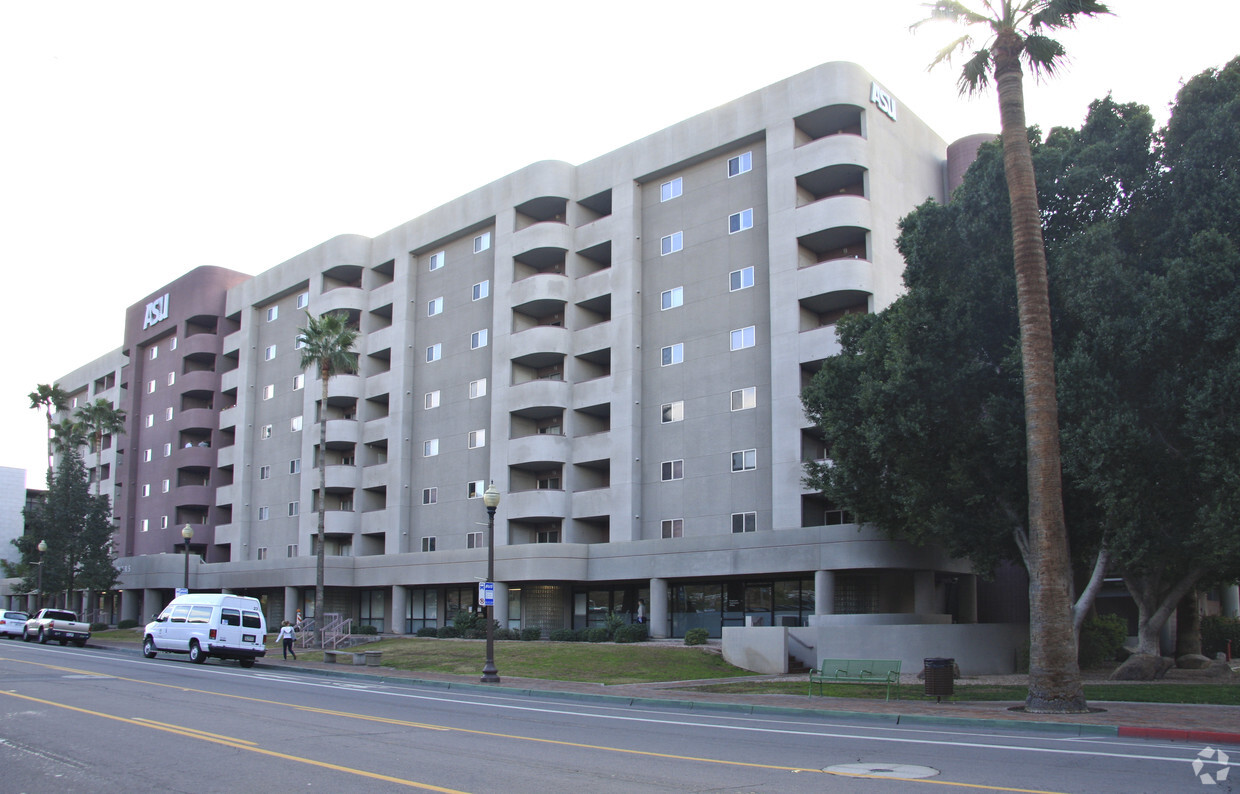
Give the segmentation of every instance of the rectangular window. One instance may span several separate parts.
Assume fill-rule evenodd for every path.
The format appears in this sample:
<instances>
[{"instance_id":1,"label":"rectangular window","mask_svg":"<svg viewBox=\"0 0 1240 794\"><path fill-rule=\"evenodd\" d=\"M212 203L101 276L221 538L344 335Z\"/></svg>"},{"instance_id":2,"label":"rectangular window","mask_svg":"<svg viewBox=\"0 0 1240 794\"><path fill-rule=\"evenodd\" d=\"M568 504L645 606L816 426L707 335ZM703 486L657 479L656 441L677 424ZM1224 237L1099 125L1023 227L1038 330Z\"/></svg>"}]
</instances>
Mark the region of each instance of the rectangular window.
<instances>
[{"instance_id":1,"label":"rectangular window","mask_svg":"<svg viewBox=\"0 0 1240 794\"><path fill-rule=\"evenodd\" d=\"M472 549L485 547L483 532L479 531L476 531L467 533L467 548Z\"/></svg>"},{"instance_id":2,"label":"rectangular window","mask_svg":"<svg viewBox=\"0 0 1240 794\"><path fill-rule=\"evenodd\" d=\"M154 421L154 413L146 415L145 420L145 427L149 428L153 427Z\"/></svg>"},{"instance_id":3,"label":"rectangular window","mask_svg":"<svg viewBox=\"0 0 1240 794\"><path fill-rule=\"evenodd\" d=\"M661 405L661 423L670 423L682 421L684 417L684 405L683 401L677 401Z\"/></svg>"},{"instance_id":4,"label":"rectangular window","mask_svg":"<svg viewBox=\"0 0 1240 794\"><path fill-rule=\"evenodd\" d=\"M683 363L683 343L678 343L661 348L661 366L666 366Z\"/></svg>"},{"instance_id":5,"label":"rectangular window","mask_svg":"<svg viewBox=\"0 0 1240 794\"><path fill-rule=\"evenodd\" d=\"M161 516L161 529L167 529L169 525L168 517L168 515Z\"/></svg>"},{"instance_id":6,"label":"rectangular window","mask_svg":"<svg viewBox=\"0 0 1240 794\"><path fill-rule=\"evenodd\" d=\"M748 450L736 451L732 452L732 456L731 471L736 472L747 471L756 469L756 449L750 449Z\"/></svg>"},{"instance_id":7,"label":"rectangular window","mask_svg":"<svg viewBox=\"0 0 1240 794\"><path fill-rule=\"evenodd\" d=\"M158 358L158 346L153 346L148 349L148 356L149 360L154 360Z\"/></svg>"},{"instance_id":8,"label":"rectangular window","mask_svg":"<svg viewBox=\"0 0 1240 794\"><path fill-rule=\"evenodd\" d=\"M437 487L423 488L422 497L422 504L426 505L437 504Z\"/></svg>"},{"instance_id":9,"label":"rectangular window","mask_svg":"<svg viewBox=\"0 0 1240 794\"><path fill-rule=\"evenodd\" d=\"M481 481L468 482L467 491L467 499L481 498L485 491L485 481Z\"/></svg>"},{"instance_id":10,"label":"rectangular window","mask_svg":"<svg viewBox=\"0 0 1240 794\"><path fill-rule=\"evenodd\" d=\"M683 537L683 519L666 519L661 521L661 537L665 539Z\"/></svg>"},{"instance_id":11,"label":"rectangular window","mask_svg":"<svg viewBox=\"0 0 1240 794\"><path fill-rule=\"evenodd\" d=\"M664 461L661 465L661 481L665 481L679 480L683 479L683 459L678 460Z\"/></svg>"},{"instance_id":12,"label":"rectangular window","mask_svg":"<svg viewBox=\"0 0 1240 794\"><path fill-rule=\"evenodd\" d=\"M268 549L267 547L258 547L257 552L257 560L261 561L267 559Z\"/></svg>"},{"instance_id":13,"label":"rectangular window","mask_svg":"<svg viewBox=\"0 0 1240 794\"><path fill-rule=\"evenodd\" d=\"M660 304L661 310L667 310L673 308L679 307L683 305L683 287L679 286L662 292L661 295Z\"/></svg>"},{"instance_id":14,"label":"rectangular window","mask_svg":"<svg viewBox=\"0 0 1240 794\"><path fill-rule=\"evenodd\" d=\"M167 376L167 385L175 385L175 372L169 372Z\"/></svg>"},{"instance_id":15,"label":"rectangular window","mask_svg":"<svg viewBox=\"0 0 1240 794\"><path fill-rule=\"evenodd\" d=\"M271 360L275 358L277 350L277 345L270 345L265 348L264 356L264 360Z\"/></svg>"},{"instance_id":16,"label":"rectangular window","mask_svg":"<svg viewBox=\"0 0 1240 794\"><path fill-rule=\"evenodd\" d=\"M488 342L488 329L483 329L473 333L471 336L471 349L478 349L487 346Z\"/></svg>"},{"instance_id":17,"label":"rectangular window","mask_svg":"<svg viewBox=\"0 0 1240 794\"><path fill-rule=\"evenodd\" d=\"M736 534L756 531L756 512L731 513L731 518L732 532Z\"/></svg>"},{"instance_id":18,"label":"rectangular window","mask_svg":"<svg viewBox=\"0 0 1240 794\"><path fill-rule=\"evenodd\" d=\"M422 552L434 552L436 548L436 537L423 537L421 540L421 548Z\"/></svg>"},{"instance_id":19,"label":"rectangular window","mask_svg":"<svg viewBox=\"0 0 1240 794\"><path fill-rule=\"evenodd\" d=\"M264 480L269 479L271 475L271 467L268 465L264 465L259 467L259 479Z\"/></svg>"},{"instance_id":20,"label":"rectangular window","mask_svg":"<svg viewBox=\"0 0 1240 794\"><path fill-rule=\"evenodd\" d=\"M178 341L177 337L171 337L169 344L169 350L172 351L177 349L178 345Z\"/></svg>"},{"instance_id":21,"label":"rectangular window","mask_svg":"<svg viewBox=\"0 0 1240 794\"><path fill-rule=\"evenodd\" d=\"M443 297L437 297L429 301L428 300L427 313L428 316L434 316L443 313Z\"/></svg>"},{"instance_id":22,"label":"rectangular window","mask_svg":"<svg viewBox=\"0 0 1240 794\"><path fill-rule=\"evenodd\" d=\"M149 519L141 519L141 532L145 532L149 531Z\"/></svg>"},{"instance_id":23,"label":"rectangular window","mask_svg":"<svg viewBox=\"0 0 1240 794\"><path fill-rule=\"evenodd\" d=\"M729 235L741 231L751 229L753 225L753 210L750 208L734 214L730 215L728 221Z\"/></svg>"},{"instance_id":24,"label":"rectangular window","mask_svg":"<svg viewBox=\"0 0 1240 794\"><path fill-rule=\"evenodd\" d=\"M755 346L756 341L755 338L755 326L749 326L744 328L731 331L730 338L730 349L734 351Z\"/></svg>"},{"instance_id":25,"label":"rectangular window","mask_svg":"<svg viewBox=\"0 0 1240 794\"><path fill-rule=\"evenodd\" d=\"M440 251L430 255L429 260L429 270L434 271L443 267L445 263L445 251Z\"/></svg>"},{"instance_id":26,"label":"rectangular window","mask_svg":"<svg viewBox=\"0 0 1240 794\"><path fill-rule=\"evenodd\" d=\"M270 438L272 433L272 424L268 424L261 427L260 432L260 438L265 439Z\"/></svg>"},{"instance_id":27,"label":"rectangular window","mask_svg":"<svg viewBox=\"0 0 1240 794\"><path fill-rule=\"evenodd\" d=\"M662 237L660 243L661 251L661 255L665 256L683 249L683 234L680 230L670 235Z\"/></svg>"},{"instance_id":28,"label":"rectangular window","mask_svg":"<svg viewBox=\"0 0 1240 794\"><path fill-rule=\"evenodd\" d=\"M561 480L558 471L548 471L537 475L536 484L536 489L550 489L557 490L561 489Z\"/></svg>"},{"instance_id":29,"label":"rectangular window","mask_svg":"<svg viewBox=\"0 0 1240 794\"><path fill-rule=\"evenodd\" d=\"M147 393L154 393L156 389L156 380L153 379L148 381L147 388Z\"/></svg>"},{"instance_id":30,"label":"rectangular window","mask_svg":"<svg viewBox=\"0 0 1240 794\"><path fill-rule=\"evenodd\" d=\"M438 407L440 404L440 390L435 390L425 393L424 398L424 409L428 410Z\"/></svg>"},{"instance_id":31,"label":"rectangular window","mask_svg":"<svg viewBox=\"0 0 1240 794\"><path fill-rule=\"evenodd\" d=\"M264 506L259 508L258 513L258 520L262 521L269 520L270 514L269 507Z\"/></svg>"},{"instance_id":32,"label":"rectangular window","mask_svg":"<svg viewBox=\"0 0 1240 794\"><path fill-rule=\"evenodd\" d=\"M426 362L428 363L440 360L442 354L441 347L441 343L437 343L426 348Z\"/></svg>"},{"instance_id":33,"label":"rectangular window","mask_svg":"<svg viewBox=\"0 0 1240 794\"><path fill-rule=\"evenodd\" d=\"M683 192L683 180L680 176L661 185L661 202L665 202L675 198L681 196Z\"/></svg>"},{"instance_id":34,"label":"rectangular window","mask_svg":"<svg viewBox=\"0 0 1240 794\"><path fill-rule=\"evenodd\" d=\"M286 546L286 556L290 558L296 557L298 553L298 544L290 544Z\"/></svg>"},{"instance_id":35,"label":"rectangular window","mask_svg":"<svg viewBox=\"0 0 1240 794\"><path fill-rule=\"evenodd\" d=\"M485 447L486 441L486 430L481 430L469 431L468 436L468 448L473 449Z\"/></svg>"},{"instance_id":36,"label":"rectangular window","mask_svg":"<svg viewBox=\"0 0 1240 794\"><path fill-rule=\"evenodd\" d=\"M150 496L151 489L149 484L143 484L141 487L141 496L144 498Z\"/></svg>"},{"instance_id":37,"label":"rectangular window","mask_svg":"<svg viewBox=\"0 0 1240 794\"><path fill-rule=\"evenodd\" d=\"M295 517L299 515L299 501L292 501L288 503L288 517Z\"/></svg>"},{"instance_id":38,"label":"rectangular window","mask_svg":"<svg viewBox=\"0 0 1240 794\"><path fill-rule=\"evenodd\" d=\"M489 296L489 280L484 280L484 281L474 284L472 288L472 300L476 301L485 298Z\"/></svg>"},{"instance_id":39,"label":"rectangular window","mask_svg":"<svg viewBox=\"0 0 1240 794\"><path fill-rule=\"evenodd\" d=\"M161 485L161 489L162 493L168 493L170 490L170 479L163 479Z\"/></svg>"},{"instance_id":40,"label":"rectangular window","mask_svg":"<svg viewBox=\"0 0 1240 794\"><path fill-rule=\"evenodd\" d=\"M163 449L163 457L170 457L172 447L170 442L164 444Z\"/></svg>"},{"instance_id":41,"label":"rectangular window","mask_svg":"<svg viewBox=\"0 0 1240 794\"><path fill-rule=\"evenodd\" d=\"M304 309L308 307L309 294L307 293L302 293L297 296L296 305L296 309Z\"/></svg>"},{"instance_id":42,"label":"rectangular window","mask_svg":"<svg viewBox=\"0 0 1240 794\"><path fill-rule=\"evenodd\" d=\"M295 475L301 473L301 463L300 459L293 459L289 461L289 475Z\"/></svg>"},{"instance_id":43,"label":"rectangular window","mask_svg":"<svg viewBox=\"0 0 1240 794\"><path fill-rule=\"evenodd\" d=\"M756 387L748 387L731 391L731 410L734 411L751 409L756 407Z\"/></svg>"},{"instance_id":44,"label":"rectangular window","mask_svg":"<svg viewBox=\"0 0 1240 794\"><path fill-rule=\"evenodd\" d=\"M268 384L263 387L262 396L262 400L271 400L274 396L274 384Z\"/></svg>"},{"instance_id":45,"label":"rectangular window","mask_svg":"<svg viewBox=\"0 0 1240 794\"><path fill-rule=\"evenodd\" d=\"M536 543L560 543L560 534L559 530L541 530L536 533Z\"/></svg>"},{"instance_id":46,"label":"rectangular window","mask_svg":"<svg viewBox=\"0 0 1240 794\"><path fill-rule=\"evenodd\" d=\"M292 391L301 390L304 386L304 374L298 374L293 377L292 386Z\"/></svg>"},{"instance_id":47,"label":"rectangular window","mask_svg":"<svg viewBox=\"0 0 1240 794\"><path fill-rule=\"evenodd\" d=\"M271 322L277 319L278 315L278 306L272 306L267 308L266 315L267 322Z\"/></svg>"},{"instance_id":48,"label":"rectangular window","mask_svg":"<svg viewBox=\"0 0 1240 794\"><path fill-rule=\"evenodd\" d=\"M485 396L487 393L487 379L483 378L469 382L469 398L473 399Z\"/></svg>"},{"instance_id":49,"label":"rectangular window","mask_svg":"<svg viewBox=\"0 0 1240 794\"><path fill-rule=\"evenodd\" d=\"M748 172L752 169L752 152L750 151L729 159L727 165L727 173L729 178Z\"/></svg>"},{"instance_id":50,"label":"rectangular window","mask_svg":"<svg viewBox=\"0 0 1240 794\"><path fill-rule=\"evenodd\" d=\"M736 291L754 286L754 267L750 266L742 269L733 271L729 274L730 286L730 291Z\"/></svg>"},{"instance_id":51,"label":"rectangular window","mask_svg":"<svg viewBox=\"0 0 1240 794\"><path fill-rule=\"evenodd\" d=\"M290 423L290 432L298 432L302 430L303 422L303 416L296 416L291 418Z\"/></svg>"},{"instance_id":52,"label":"rectangular window","mask_svg":"<svg viewBox=\"0 0 1240 794\"><path fill-rule=\"evenodd\" d=\"M170 406L165 409L165 421L171 421L173 417L174 413L174 408Z\"/></svg>"},{"instance_id":53,"label":"rectangular window","mask_svg":"<svg viewBox=\"0 0 1240 794\"><path fill-rule=\"evenodd\" d=\"M152 458L152 450L149 448L144 450L143 455L143 462L151 462Z\"/></svg>"},{"instance_id":54,"label":"rectangular window","mask_svg":"<svg viewBox=\"0 0 1240 794\"><path fill-rule=\"evenodd\" d=\"M473 250L475 254L489 249L491 245L491 236L490 232L485 232L473 239Z\"/></svg>"},{"instance_id":55,"label":"rectangular window","mask_svg":"<svg viewBox=\"0 0 1240 794\"><path fill-rule=\"evenodd\" d=\"M430 440L424 441L423 448L423 457L430 457L438 455L439 449L439 439L432 439Z\"/></svg>"}]
</instances>

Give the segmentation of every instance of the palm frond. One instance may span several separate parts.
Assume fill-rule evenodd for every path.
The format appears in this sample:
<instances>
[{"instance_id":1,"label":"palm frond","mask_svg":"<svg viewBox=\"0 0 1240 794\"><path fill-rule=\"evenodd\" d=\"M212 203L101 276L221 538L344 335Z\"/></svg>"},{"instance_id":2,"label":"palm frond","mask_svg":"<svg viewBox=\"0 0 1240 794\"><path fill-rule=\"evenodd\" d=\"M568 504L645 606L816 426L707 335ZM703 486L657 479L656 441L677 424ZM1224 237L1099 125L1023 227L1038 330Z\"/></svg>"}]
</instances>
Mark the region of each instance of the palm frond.
<instances>
[{"instance_id":1,"label":"palm frond","mask_svg":"<svg viewBox=\"0 0 1240 794\"><path fill-rule=\"evenodd\" d=\"M960 95L978 93L985 89L989 85L991 66L991 51L985 48L977 51L965 64L958 80Z\"/></svg>"},{"instance_id":2,"label":"palm frond","mask_svg":"<svg viewBox=\"0 0 1240 794\"><path fill-rule=\"evenodd\" d=\"M1078 16L1094 16L1112 13L1106 5L1096 0L1043 0L1038 9L1030 18L1030 28L1035 31L1040 28L1057 29L1075 27Z\"/></svg>"},{"instance_id":3,"label":"palm frond","mask_svg":"<svg viewBox=\"0 0 1240 794\"><path fill-rule=\"evenodd\" d=\"M934 2L929 2L921 4L928 10L928 16L924 19L910 25L910 30L914 31L922 25L932 22L947 21L969 25L976 24L989 24L990 21L988 17L969 8L957 0L938 0Z\"/></svg>"},{"instance_id":4,"label":"palm frond","mask_svg":"<svg viewBox=\"0 0 1240 794\"><path fill-rule=\"evenodd\" d=\"M1064 47L1056 40L1037 34L1031 34L1024 40L1024 52L1025 58L1035 76L1039 79L1053 77L1059 68L1066 60Z\"/></svg>"},{"instance_id":5,"label":"palm frond","mask_svg":"<svg viewBox=\"0 0 1240 794\"><path fill-rule=\"evenodd\" d=\"M958 51L965 52L972 48L973 44L973 37L967 34L960 37L939 51L928 66L927 71L931 70L937 66L944 63L950 64L953 57Z\"/></svg>"}]
</instances>

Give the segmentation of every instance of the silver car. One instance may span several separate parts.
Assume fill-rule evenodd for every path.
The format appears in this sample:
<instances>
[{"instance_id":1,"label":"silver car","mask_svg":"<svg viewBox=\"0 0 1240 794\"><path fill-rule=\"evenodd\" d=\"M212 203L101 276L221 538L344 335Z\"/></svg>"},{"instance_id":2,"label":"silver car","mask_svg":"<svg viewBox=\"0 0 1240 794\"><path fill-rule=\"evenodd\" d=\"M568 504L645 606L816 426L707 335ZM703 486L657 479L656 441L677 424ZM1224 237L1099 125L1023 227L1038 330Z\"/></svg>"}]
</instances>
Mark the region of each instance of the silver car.
<instances>
[{"instance_id":1,"label":"silver car","mask_svg":"<svg viewBox=\"0 0 1240 794\"><path fill-rule=\"evenodd\" d=\"M25 624L29 617L26 613L18 611L5 611L0 614L0 637L16 638L20 638L24 632Z\"/></svg>"}]
</instances>

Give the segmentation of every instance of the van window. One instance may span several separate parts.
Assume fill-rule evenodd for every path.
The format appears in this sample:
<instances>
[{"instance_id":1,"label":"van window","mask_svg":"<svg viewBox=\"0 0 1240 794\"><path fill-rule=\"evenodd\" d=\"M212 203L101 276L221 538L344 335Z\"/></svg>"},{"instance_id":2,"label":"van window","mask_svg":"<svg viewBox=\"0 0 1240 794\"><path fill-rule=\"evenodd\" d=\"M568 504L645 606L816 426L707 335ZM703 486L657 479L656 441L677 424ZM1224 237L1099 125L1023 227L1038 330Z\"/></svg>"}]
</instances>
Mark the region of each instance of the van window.
<instances>
[{"instance_id":1,"label":"van window","mask_svg":"<svg viewBox=\"0 0 1240 794\"><path fill-rule=\"evenodd\" d=\"M173 608L170 620L173 622L185 622L190 610L190 607L186 605L181 605Z\"/></svg>"},{"instance_id":2,"label":"van window","mask_svg":"<svg viewBox=\"0 0 1240 794\"><path fill-rule=\"evenodd\" d=\"M257 629L262 628L262 623L261 616L258 612L245 611L243 614L243 627Z\"/></svg>"},{"instance_id":3,"label":"van window","mask_svg":"<svg viewBox=\"0 0 1240 794\"><path fill-rule=\"evenodd\" d=\"M212 606L192 606L188 619L189 623L211 623Z\"/></svg>"},{"instance_id":4,"label":"van window","mask_svg":"<svg viewBox=\"0 0 1240 794\"><path fill-rule=\"evenodd\" d=\"M223 625L234 626L241 626L241 616L239 610L235 609L223 608L221 616L221 621Z\"/></svg>"},{"instance_id":5,"label":"van window","mask_svg":"<svg viewBox=\"0 0 1240 794\"><path fill-rule=\"evenodd\" d=\"M155 619L158 621L168 621L170 617L172 611L172 607L166 607L160 615Z\"/></svg>"}]
</instances>

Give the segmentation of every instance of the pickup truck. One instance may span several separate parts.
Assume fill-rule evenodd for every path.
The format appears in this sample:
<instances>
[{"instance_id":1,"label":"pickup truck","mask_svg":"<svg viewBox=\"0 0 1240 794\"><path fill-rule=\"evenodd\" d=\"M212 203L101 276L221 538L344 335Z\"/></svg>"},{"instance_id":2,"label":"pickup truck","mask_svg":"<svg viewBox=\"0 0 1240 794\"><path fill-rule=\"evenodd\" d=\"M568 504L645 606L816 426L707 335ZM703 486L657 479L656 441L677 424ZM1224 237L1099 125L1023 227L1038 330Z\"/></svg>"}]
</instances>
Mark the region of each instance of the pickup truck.
<instances>
[{"instance_id":1,"label":"pickup truck","mask_svg":"<svg viewBox=\"0 0 1240 794\"><path fill-rule=\"evenodd\" d=\"M27 642L36 640L43 645L54 639L62 646L72 641L78 647L85 646L90 636L90 625L77 621L77 615L73 612L60 609L42 609L26 622L22 639Z\"/></svg>"}]
</instances>

